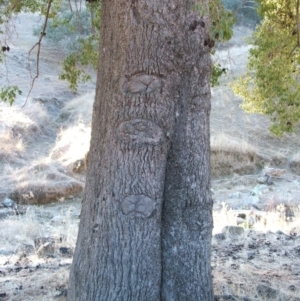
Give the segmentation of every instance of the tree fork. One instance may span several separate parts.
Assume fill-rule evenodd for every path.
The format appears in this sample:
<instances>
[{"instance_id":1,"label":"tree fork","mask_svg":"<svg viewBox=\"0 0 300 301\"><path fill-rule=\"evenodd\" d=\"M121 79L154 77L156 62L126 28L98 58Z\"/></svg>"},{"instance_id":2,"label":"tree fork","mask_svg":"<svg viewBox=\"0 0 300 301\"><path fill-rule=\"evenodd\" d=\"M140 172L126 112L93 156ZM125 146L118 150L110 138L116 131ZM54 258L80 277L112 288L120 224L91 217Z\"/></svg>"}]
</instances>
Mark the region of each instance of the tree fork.
<instances>
[{"instance_id":1,"label":"tree fork","mask_svg":"<svg viewBox=\"0 0 300 301\"><path fill-rule=\"evenodd\" d=\"M199 13L191 10L196 1L180 0L148 0L114 1L102 0L101 37L98 77L92 124L92 133L88 164L85 194L82 210L77 243L70 274L68 301L110 301L114 300L151 301L213 300L210 264L210 246L212 223L211 213L212 205L210 194L209 148L210 74L211 66L209 48L204 42L209 36L208 18L203 18L201 25L190 31L190 24L195 21L200 22Z\"/></svg>"}]
</instances>

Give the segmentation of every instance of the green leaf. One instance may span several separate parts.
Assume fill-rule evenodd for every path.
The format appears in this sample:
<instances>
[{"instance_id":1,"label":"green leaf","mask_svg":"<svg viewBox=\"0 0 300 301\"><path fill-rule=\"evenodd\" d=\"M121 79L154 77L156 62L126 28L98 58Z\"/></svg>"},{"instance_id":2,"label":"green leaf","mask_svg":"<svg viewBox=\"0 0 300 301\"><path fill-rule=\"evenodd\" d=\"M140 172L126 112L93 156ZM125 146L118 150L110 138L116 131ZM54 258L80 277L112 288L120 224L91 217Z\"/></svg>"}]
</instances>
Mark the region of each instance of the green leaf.
<instances>
[{"instance_id":1,"label":"green leaf","mask_svg":"<svg viewBox=\"0 0 300 301\"><path fill-rule=\"evenodd\" d=\"M0 100L4 101L2 102L8 102L11 106L15 100L17 96L22 94L22 91L16 86L4 86L6 87L2 87L0 93Z\"/></svg>"}]
</instances>

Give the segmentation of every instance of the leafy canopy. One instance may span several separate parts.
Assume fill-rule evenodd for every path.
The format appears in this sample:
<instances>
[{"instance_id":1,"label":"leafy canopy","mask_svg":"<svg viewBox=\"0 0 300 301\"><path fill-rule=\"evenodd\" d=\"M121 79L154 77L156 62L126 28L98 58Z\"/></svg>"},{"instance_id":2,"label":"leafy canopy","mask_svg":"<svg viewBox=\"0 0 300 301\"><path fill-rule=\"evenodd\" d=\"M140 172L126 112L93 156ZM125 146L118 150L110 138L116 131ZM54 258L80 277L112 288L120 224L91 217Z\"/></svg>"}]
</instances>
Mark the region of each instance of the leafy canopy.
<instances>
[{"instance_id":1,"label":"leafy canopy","mask_svg":"<svg viewBox=\"0 0 300 301\"><path fill-rule=\"evenodd\" d=\"M193 10L198 11L202 17L208 12L210 19L210 26L209 30L210 34L210 38L214 41L214 45L219 42L224 42L229 41L233 34L233 26L236 21L236 18L234 12L225 8L221 0L212 0L208 2L208 7L204 7L201 2L197 3L193 6ZM213 87L219 85L219 81L221 76L226 73L226 69L217 63L212 63L211 86ZM212 55L216 52L214 46L211 51Z\"/></svg>"},{"instance_id":2,"label":"leafy canopy","mask_svg":"<svg viewBox=\"0 0 300 301\"><path fill-rule=\"evenodd\" d=\"M272 123L270 130L277 135L281 135L285 132L292 132L299 123L300 119L300 37L299 0L258 0L259 5L258 12L263 18L261 25L257 27L252 37L249 41L253 46L250 52L246 74L242 76L232 85L234 92L243 98L243 102L242 106L247 112L267 114L271 116Z\"/></svg>"}]
</instances>

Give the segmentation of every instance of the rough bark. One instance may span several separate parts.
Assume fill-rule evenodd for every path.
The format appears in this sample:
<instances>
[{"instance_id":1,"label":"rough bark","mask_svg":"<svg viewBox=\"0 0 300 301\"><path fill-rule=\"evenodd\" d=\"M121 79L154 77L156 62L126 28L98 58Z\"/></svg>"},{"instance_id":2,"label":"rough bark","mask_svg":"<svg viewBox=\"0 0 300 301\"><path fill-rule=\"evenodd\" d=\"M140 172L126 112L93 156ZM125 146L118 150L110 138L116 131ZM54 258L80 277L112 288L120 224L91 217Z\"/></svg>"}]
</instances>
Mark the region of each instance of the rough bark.
<instances>
[{"instance_id":1,"label":"rough bark","mask_svg":"<svg viewBox=\"0 0 300 301\"><path fill-rule=\"evenodd\" d=\"M101 40L97 88L93 114L91 143L88 162L87 180L76 249L70 275L68 301L99 301L126 300L130 301L187 300L213 301L210 266L211 210L209 158L210 58L207 42L208 36L208 20L204 17L205 27L200 20L199 13L192 10L193 0L102 0L102 19Z\"/></svg>"},{"instance_id":2,"label":"rough bark","mask_svg":"<svg viewBox=\"0 0 300 301\"><path fill-rule=\"evenodd\" d=\"M209 141L209 95L200 90L197 96L191 92L195 88L203 87L205 80L201 75L195 74L191 79L182 80L182 95L179 99L177 107L179 115L175 123L171 146L168 156L163 202L162 241L163 264L162 275L162 300L167 301L176 300L213 300L213 292L211 278L211 267L210 262L212 221L212 201L210 193L210 176L209 156L210 152Z\"/></svg>"}]
</instances>

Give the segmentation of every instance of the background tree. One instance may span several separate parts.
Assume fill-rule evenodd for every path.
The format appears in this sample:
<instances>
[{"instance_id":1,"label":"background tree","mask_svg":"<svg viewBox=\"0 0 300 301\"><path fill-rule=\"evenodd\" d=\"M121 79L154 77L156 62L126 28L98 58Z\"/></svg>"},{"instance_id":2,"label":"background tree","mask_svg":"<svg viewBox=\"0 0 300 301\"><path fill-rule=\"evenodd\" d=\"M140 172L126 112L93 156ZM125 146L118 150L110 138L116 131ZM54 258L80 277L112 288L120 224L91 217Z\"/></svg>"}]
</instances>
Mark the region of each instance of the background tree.
<instances>
[{"instance_id":1,"label":"background tree","mask_svg":"<svg viewBox=\"0 0 300 301\"><path fill-rule=\"evenodd\" d=\"M270 129L274 134L278 135L295 130L300 120L300 83L299 79L300 49L300 39L299 0L285 0L281 1L275 0L259 0L259 12L263 19L262 24L258 26L249 42L253 47L250 51L247 73L241 77L233 86L234 91L243 98L244 102L242 106L246 111L253 113L261 113L270 115L272 123Z\"/></svg>"}]
</instances>

